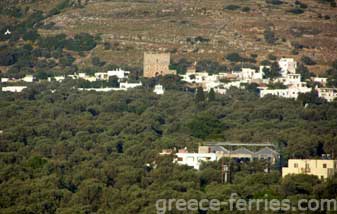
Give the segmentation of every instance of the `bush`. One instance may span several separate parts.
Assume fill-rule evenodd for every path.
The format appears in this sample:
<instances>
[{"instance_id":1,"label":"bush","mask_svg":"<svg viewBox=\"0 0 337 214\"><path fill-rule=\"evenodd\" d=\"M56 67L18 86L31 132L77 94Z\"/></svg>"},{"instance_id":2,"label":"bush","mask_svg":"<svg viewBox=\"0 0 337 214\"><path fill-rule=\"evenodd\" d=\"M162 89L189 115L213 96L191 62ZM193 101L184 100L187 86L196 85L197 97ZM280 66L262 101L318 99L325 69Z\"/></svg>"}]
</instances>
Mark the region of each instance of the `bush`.
<instances>
[{"instance_id":1,"label":"bush","mask_svg":"<svg viewBox=\"0 0 337 214\"><path fill-rule=\"evenodd\" d=\"M96 47L96 42L94 39L94 37L87 33L79 33L81 34L77 34L74 39L71 39L67 40L65 47L69 50L81 52L79 51L88 51Z\"/></svg>"},{"instance_id":2,"label":"bush","mask_svg":"<svg viewBox=\"0 0 337 214\"><path fill-rule=\"evenodd\" d=\"M275 43L277 40L277 38L276 38L274 33L270 30L266 30L264 33L264 37L266 42L270 44L275 44Z\"/></svg>"},{"instance_id":3,"label":"bush","mask_svg":"<svg viewBox=\"0 0 337 214\"><path fill-rule=\"evenodd\" d=\"M304 63L306 65L316 65L317 64L314 60L307 56L303 56L301 59L302 63Z\"/></svg>"},{"instance_id":4,"label":"bush","mask_svg":"<svg viewBox=\"0 0 337 214\"><path fill-rule=\"evenodd\" d=\"M283 4L283 1L279 0L266 0L266 3L275 5L279 5Z\"/></svg>"},{"instance_id":5,"label":"bush","mask_svg":"<svg viewBox=\"0 0 337 214\"><path fill-rule=\"evenodd\" d=\"M296 14L300 14L304 13L304 10L303 10L299 8L294 8L287 11L290 13Z\"/></svg>"},{"instance_id":6,"label":"bush","mask_svg":"<svg viewBox=\"0 0 337 214\"><path fill-rule=\"evenodd\" d=\"M7 66L15 64L17 61L17 57L15 53L8 50L4 50L0 52L0 65L3 66Z\"/></svg>"},{"instance_id":7,"label":"bush","mask_svg":"<svg viewBox=\"0 0 337 214\"><path fill-rule=\"evenodd\" d=\"M232 10L232 11L240 9L241 7L237 5L229 5L223 8L226 10Z\"/></svg>"},{"instance_id":8,"label":"bush","mask_svg":"<svg viewBox=\"0 0 337 214\"><path fill-rule=\"evenodd\" d=\"M248 7L243 7L242 10L244 12L250 12L251 9Z\"/></svg>"},{"instance_id":9,"label":"bush","mask_svg":"<svg viewBox=\"0 0 337 214\"><path fill-rule=\"evenodd\" d=\"M243 58L239 55L241 54L235 53L231 53L227 55L226 58L228 60L232 62L238 62L242 61Z\"/></svg>"}]
</instances>

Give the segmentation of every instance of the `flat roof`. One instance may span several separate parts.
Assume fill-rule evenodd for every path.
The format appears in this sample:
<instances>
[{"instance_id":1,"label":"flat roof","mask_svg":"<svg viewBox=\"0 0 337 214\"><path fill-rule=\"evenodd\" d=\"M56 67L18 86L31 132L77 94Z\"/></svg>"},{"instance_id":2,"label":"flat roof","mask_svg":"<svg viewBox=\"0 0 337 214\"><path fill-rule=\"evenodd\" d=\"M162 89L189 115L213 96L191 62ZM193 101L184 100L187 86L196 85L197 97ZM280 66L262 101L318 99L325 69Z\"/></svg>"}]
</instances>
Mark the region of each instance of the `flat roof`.
<instances>
[{"instance_id":1,"label":"flat roof","mask_svg":"<svg viewBox=\"0 0 337 214\"><path fill-rule=\"evenodd\" d=\"M275 149L276 145L269 143L241 143L225 142L208 142L206 143L205 144L205 145L214 146L243 146L247 147L251 146L254 147L252 146L261 147L274 147Z\"/></svg>"}]
</instances>

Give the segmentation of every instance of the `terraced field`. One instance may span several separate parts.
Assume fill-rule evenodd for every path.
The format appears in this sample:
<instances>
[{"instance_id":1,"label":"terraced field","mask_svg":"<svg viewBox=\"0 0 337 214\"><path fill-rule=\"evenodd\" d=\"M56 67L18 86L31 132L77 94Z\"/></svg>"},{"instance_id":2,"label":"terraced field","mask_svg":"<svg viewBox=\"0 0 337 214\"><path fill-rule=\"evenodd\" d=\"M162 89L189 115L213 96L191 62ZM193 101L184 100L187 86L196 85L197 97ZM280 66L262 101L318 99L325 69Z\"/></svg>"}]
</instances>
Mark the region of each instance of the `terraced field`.
<instances>
[{"instance_id":1,"label":"terraced field","mask_svg":"<svg viewBox=\"0 0 337 214\"><path fill-rule=\"evenodd\" d=\"M321 72L326 70L328 64L337 58L337 9L316 0L309 0L303 1L307 8L303 9L304 13L295 14L288 11L300 7L292 1L285 1L280 5L275 5L262 0L253 1L249 0L234 1L230 0L211 0L205 1L185 0L181 1L175 0L165 0L119 1L90 1L81 8L69 8L60 13L46 20L47 24L54 21L56 28L49 30L39 30L43 34L65 33L70 36L80 32L88 32L92 34L100 34L105 42L111 43L113 48L105 50L101 44L95 48L92 54L98 56L111 63L120 63L138 66L142 65L142 55L145 50L168 50L174 53L174 59L185 57L192 61L202 59L213 59L226 64L224 57L227 53L237 52L244 56L257 55L258 62L266 58L271 53L277 57L286 56L300 59L302 55L307 55L316 60L318 64L309 68L314 72ZM266 30L273 32L277 40L274 44L270 44L265 41L264 34ZM43 9L50 4L46 4L43 0L29 6ZM195 38L200 38L206 40L199 42L191 42Z\"/></svg>"}]
</instances>

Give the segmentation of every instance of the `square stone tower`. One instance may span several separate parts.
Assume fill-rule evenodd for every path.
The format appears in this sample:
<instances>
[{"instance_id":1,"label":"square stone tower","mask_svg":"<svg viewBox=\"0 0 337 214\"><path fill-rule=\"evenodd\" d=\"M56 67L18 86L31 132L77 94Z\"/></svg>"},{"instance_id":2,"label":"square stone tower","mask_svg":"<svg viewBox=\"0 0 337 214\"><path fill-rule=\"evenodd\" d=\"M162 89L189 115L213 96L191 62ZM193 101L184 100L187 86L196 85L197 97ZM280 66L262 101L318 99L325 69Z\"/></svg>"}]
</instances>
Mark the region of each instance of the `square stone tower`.
<instances>
[{"instance_id":1,"label":"square stone tower","mask_svg":"<svg viewBox=\"0 0 337 214\"><path fill-rule=\"evenodd\" d=\"M146 53L145 51L144 56L144 70L143 68L144 73L144 77L149 78L155 77L158 76L163 76L171 74L175 75L176 71L175 70L171 70L169 69L170 61L170 53Z\"/></svg>"}]
</instances>

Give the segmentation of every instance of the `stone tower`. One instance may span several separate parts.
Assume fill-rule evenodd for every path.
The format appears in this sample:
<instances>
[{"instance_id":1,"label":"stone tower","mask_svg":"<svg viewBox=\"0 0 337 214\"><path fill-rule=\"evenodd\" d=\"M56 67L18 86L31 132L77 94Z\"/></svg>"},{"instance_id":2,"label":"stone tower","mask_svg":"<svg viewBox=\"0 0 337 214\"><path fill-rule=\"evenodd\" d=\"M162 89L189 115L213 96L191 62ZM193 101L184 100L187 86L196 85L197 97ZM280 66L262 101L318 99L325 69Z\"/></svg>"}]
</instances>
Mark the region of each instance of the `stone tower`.
<instances>
[{"instance_id":1,"label":"stone tower","mask_svg":"<svg viewBox=\"0 0 337 214\"><path fill-rule=\"evenodd\" d=\"M170 53L146 53L145 51L144 56L144 77L149 78L150 78L158 76L163 76L171 74L175 75L176 71L175 70L171 70L169 69L170 61Z\"/></svg>"}]
</instances>

